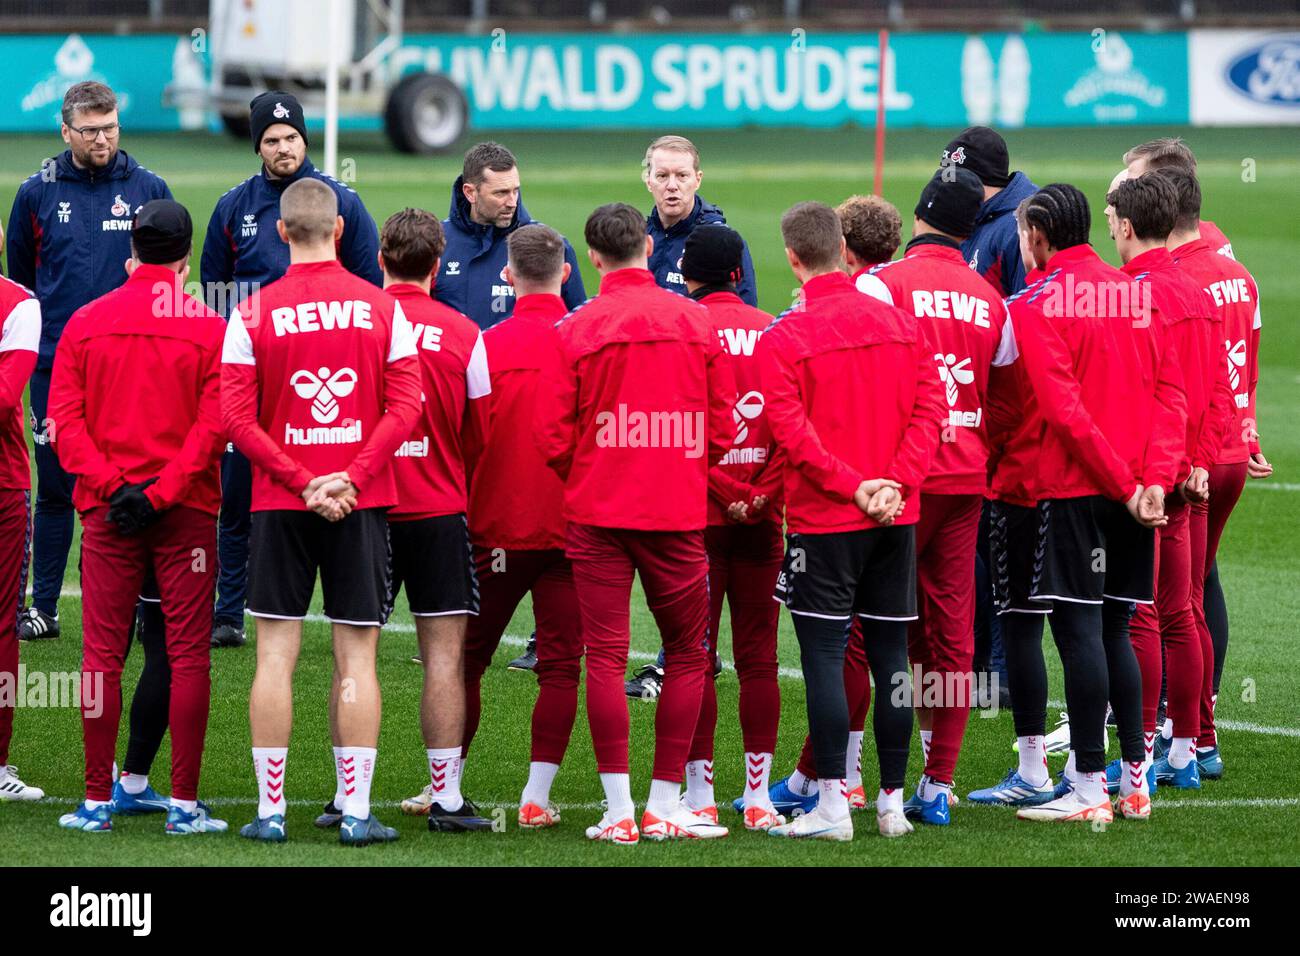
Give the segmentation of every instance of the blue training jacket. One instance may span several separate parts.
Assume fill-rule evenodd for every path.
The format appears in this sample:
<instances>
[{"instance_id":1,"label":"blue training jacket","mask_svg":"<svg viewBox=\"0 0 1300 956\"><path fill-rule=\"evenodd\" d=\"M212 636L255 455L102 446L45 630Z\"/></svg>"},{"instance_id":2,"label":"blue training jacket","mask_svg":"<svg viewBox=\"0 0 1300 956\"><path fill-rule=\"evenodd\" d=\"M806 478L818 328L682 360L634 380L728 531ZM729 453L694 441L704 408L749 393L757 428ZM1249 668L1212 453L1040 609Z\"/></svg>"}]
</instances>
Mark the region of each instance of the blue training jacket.
<instances>
[{"instance_id":1,"label":"blue training jacket","mask_svg":"<svg viewBox=\"0 0 1300 956\"><path fill-rule=\"evenodd\" d=\"M508 259L507 238L515 229L533 222L520 197L513 222L505 228L475 223L470 216L470 205L463 195L463 177L457 177L452 189L449 217L443 221L446 245L432 292L435 299L467 316L485 330L511 316L515 300L515 292L502 275ZM565 238L564 255L571 268L571 274L561 289L561 296L569 310L582 304L587 298L573 247Z\"/></svg>"},{"instance_id":2,"label":"blue training jacket","mask_svg":"<svg viewBox=\"0 0 1300 956\"><path fill-rule=\"evenodd\" d=\"M1017 224L1014 213L1020 202L1038 190L1023 172L1016 171L1003 189L984 203L979 211L975 232L961 246L962 253L971 267L998 289L1005 299L1025 287L1025 270L1020 253Z\"/></svg>"},{"instance_id":3,"label":"blue training jacket","mask_svg":"<svg viewBox=\"0 0 1300 956\"><path fill-rule=\"evenodd\" d=\"M280 179L269 179L264 168L224 194L218 201L208 225L201 258L200 272L209 307L228 315L237 303L252 291L238 288L234 296L217 295L214 283L269 284L282 277L290 264L289 247L276 233L280 199L287 185L309 176L330 185L338 197L339 213L344 218L344 232L337 249L341 264L354 274L382 288L382 272L378 263L379 235L375 224L355 190L315 168L308 157L294 175Z\"/></svg>"},{"instance_id":4,"label":"blue training jacket","mask_svg":"<svg viewBox=\"0 0 1300 956\"><path fill-rule=\"evenodd\" d=\"M653 209L647 220L647 232L653 239L654 245L648 267L661 287L684 295L688 293L679 268L687 237L697 224L727 224L721 209L703 200L697 194L692 213L665 230L657 209ZM737 294L747 304L757 307L757 296L754 267L747 242L742 253L743 278L737 285Z\"/></svg>"},{"instance_id":5,"label":"blue training jacket","mask_svg":"<svg viewBox=\"0 0 1300 956\"><path fill-rule=\"evenodd\" d=\"M166 182L120 149L109 166L101 171L78 168L68 149L21 184L14 200L7 228L8 277L34 291L41 304L42 326L37 368L52 369L56 347L66 322L77 309L121 285L127 277L124 264L131 255L130 231L135 213L149 200L172 197Z\"/></svg>"}]
</instances>

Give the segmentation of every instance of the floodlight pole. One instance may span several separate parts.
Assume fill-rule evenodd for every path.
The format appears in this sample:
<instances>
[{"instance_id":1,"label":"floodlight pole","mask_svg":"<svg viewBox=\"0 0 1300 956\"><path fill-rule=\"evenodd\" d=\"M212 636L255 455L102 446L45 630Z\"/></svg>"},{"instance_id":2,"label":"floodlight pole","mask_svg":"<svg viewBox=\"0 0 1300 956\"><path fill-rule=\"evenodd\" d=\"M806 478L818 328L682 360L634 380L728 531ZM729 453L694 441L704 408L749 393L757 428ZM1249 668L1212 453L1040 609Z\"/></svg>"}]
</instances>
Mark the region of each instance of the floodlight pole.
<instances>
[{"instance_id":1,"label":"floodlight pole","mask_svg":"<svg viewBox=\"0 0 1300 956\"><path fill-rule=\"evenodd\" d=\"M340 65L338 60L339 32L338 15L339 11L338 0L328 0L327 13L329 19L328 28L328 48L326 82L325 114L324 121L325 154L324 158L325 172L332 177L338 176L337 161L339 106L339 75Z\"/></svg>"}]
</instances>

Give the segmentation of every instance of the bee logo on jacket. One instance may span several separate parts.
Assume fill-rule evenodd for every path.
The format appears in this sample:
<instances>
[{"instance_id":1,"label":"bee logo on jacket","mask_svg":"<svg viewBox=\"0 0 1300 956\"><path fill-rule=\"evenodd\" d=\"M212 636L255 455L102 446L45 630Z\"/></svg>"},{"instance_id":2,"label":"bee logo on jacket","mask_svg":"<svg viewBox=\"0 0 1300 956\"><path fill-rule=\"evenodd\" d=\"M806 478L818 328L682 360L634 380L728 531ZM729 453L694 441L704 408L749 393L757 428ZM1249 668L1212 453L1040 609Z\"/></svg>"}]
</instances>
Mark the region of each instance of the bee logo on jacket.
<instances>
[{"instance_id":1,"label":"bee logo on jacket","mask_svg":"<svg viewBox=\"0 0 1300 956\"><path fill-rule=\"evenodd\" d=\"M958 386L972 383L974 379L974 372L968 368L972 359L968 357L958 363L954 354L936 353L934 357L938 364L939 379L944 383L948 405L952 407L956 405L959 392Z\"/></svg>"},{"instance_id":2,"label":"bee logo on jacket","mask_svg":"<svg viewBox=\"0 0 1300 956\"><path fill-rule=\"evenodd\" d=\"M737 427L737 434L732 444L740 445L745 442L749 435L749 425L762 415L764 407L764 396L758 390L750 390L739 398L733 409L733 420Z\"/></svg>"},{"instance_id":3,"label":"bee logo on jacket","mask_svg":"<svg viewBox=\"0 0 1300 956\"><path fill-rule=\"evenodd\" d=\"M71 208L71 203L62 201L58 203L57 216L58 222L67 224L70 220Z\"/></svg>"},{"instance_id":4,"label":"bee logo on jacket","mask_svg":"<svg viewBox=\"0 0 1300 956\"><path fill-rule=\"evenodd\" d=\"M258 233L258 230L255 213L244 214L241 230L241 237L249 238L256 237Z\"/></svg>"},{"instance_id":5,"label":"bee logo on jacket","mask_svg":"<svg viewBox=\"0 0 1300 956\"><path fill-rule=\"evenodd\" d=\"M357 382L357 373L351 368L340 369L332 373L329 368L321 367L314 373L309 370L298 370L290 379L290 383L299 397L311 401L312 416L318 423L329 425L339 416L339 406L336 399L346 397L352 393Z\"/></svg>"}]
</instances>

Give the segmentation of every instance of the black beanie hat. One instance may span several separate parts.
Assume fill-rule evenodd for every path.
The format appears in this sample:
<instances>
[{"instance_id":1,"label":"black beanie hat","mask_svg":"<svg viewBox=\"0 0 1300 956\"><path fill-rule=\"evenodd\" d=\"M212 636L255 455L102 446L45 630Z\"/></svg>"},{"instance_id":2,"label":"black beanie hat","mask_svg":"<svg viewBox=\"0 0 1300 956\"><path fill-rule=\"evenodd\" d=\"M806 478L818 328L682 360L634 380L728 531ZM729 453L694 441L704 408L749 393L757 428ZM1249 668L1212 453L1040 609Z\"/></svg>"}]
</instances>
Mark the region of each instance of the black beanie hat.
<instances>
[{"instance_id":1,"label":"black beanie hat","mask_svg":"<svg viewBox=\"0 0 1300 956\"><path fill-rule=\"evenodd\" d=\"M679 268L684 279L710 284L723 283L737 283L743 276L743 241L736 231L722 224L708 224L695 227L687 238Z\"/></svg>"},{"instance_id":2,"label":"black beanie hat","mask_svg":"<svg viewBox=\"0 0 1300 956\"><path fill-rule=\"evenodd\" d=\"M1006 186L1010 179L1009 156L1006 142L1000 134L987 126L972 126L964 130L947 145L941 157L941 165L954 165L975 173L984 185L1001 188Z\"/></svg>"},{"instance_id":3,"label":"black beanie hat","mask_svg":"<svg viewBox=\"0 0 1300 956\"><path fill-rule=\"evenodd\" d=\"M983 187L979 178L971 171L956 167L945 167L938 170L924 188L914 211L916 217L943 233L959 238L967 238L973 233L984 198Z\"/></svg>"},{"instance_id":4,"label":"black beanie hat","mask_svg":"<svg viewBox=\"0 0 1300 956\"><path fill-rule=\"evenodd\" d=\"M308 140L302 106L292 94L279 91L269 91L258 95L250 103L250 129L254 151L260 154L260 141L267 128L279 122L289 125L298 131L306 144Z\"/></svg>"},{"instance_id":5,"label":"black beanie hat","mask_svg":"<svg viewBox=\"0 0 1300 956\"><path fill-rule=\"evenodd\" d=\"M182 260L192 252L192 220L186 208L171 199L156 199L148 202L139 210L134 219L131 234L135 255L139 262L151 264L166 264Z\"/></svg>"}]
</instances>

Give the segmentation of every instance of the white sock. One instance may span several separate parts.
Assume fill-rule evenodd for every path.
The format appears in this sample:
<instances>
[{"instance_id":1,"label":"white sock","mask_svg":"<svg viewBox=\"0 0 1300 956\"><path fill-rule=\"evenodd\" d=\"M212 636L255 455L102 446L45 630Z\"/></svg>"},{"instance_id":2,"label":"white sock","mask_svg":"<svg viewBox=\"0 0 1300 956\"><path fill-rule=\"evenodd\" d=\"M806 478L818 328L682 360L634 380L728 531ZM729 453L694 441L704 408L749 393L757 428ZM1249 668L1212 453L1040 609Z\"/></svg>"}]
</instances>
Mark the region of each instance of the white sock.
<instances>
[{"instance_id":1,"label":"white sock","mask_svg":"<svg viewBox=\"0 0 1300 956\"><path fill-rule=\"evenodd\" d=\"M746 786L743 798L743 806L747 808L756 806L772 809L768 789L773 754L769 753L759 753L747 752L745 756L746 770Z\"/></svg>"},{"instance_id":2,"label":"white sock","mask_svg":"<svg viewBox=\"0 0 1300 956\"><path fill-rule=\"evenodd\" d=\"M647 811L661 818L665 818L677 810L681 794L681 784L674 782L652 779L646 807Z\"/></svg>"},{"instance_id":3,"label":"white sock","mask_svg":"<svg viewBox=\"0 0 1300 956\"><path fill-rule=\"evenodd\" d=\"M919 733L921 742L923 757L923 763L928 761L933 732L926 730L920 730Z\"/></svg>"},{"instance_id":4,"label":"white sock","mask_svg":"<svg viewBox=\"0 0 1300 956\"><path fill-rule=\"evenodd\" d=\"M142 793L147 789L149 784L147 775L138 775L127 773L121 773L119 780L125 792L131 795L138 795Z\"/></svg>"},{"instance_id":5,"label":"white sock","mask_svg":"<svg viewBox=\"0 0 1300 956\"><path fill-rule=\"evenodd\" d=\"M716 804L713 785L714 773L712 760L697 760L686 762L687 805L693 810L701 810Z\"/></svg>"},{"instance_id":6,"label":"white sock","mask_svg":"<svg viewBox=\"0 0 1300 956\"><path fill-rule=\"evenodd\" d=\"M801 796L807 796L812 794L817 786L817 781L804 776L803 773L796 769L790 776L787 783L788 788L793 792Z\"/></svg>"},{"instance_id":7,"label":"white sock","mask_svg":"<svg viewBox=\"0 0 1300 956\"><path fill-rule=\"evenodd\" d=\"M1019 775L1032 785L1040 787L1046 784L1050 778L1043 735L1031 735L1018 737Z\"/></svg>"},{"instance_id":8,"label":"white sock","mask_svg":"<svg viewBox=\"0 0 1300 956\"><path fill-rule=\"evenodd\" d=\"M87 798L83 801L88 810L94 810L104 806L110 806L111 801L92 800L92 799Z\"/></svg>"},{"instance_id":9,"label":"white sock","mask_svg":"<svg viewBox=\"0 0 1300 956\"><path fill-rule=\"evenodd\" d=\"M461 754L460 747L430 748L426 751L429 766L433 801L439 804L446 811L453 812L461 808L464 801L460 791L461 769Z\"/></svg>"},{"instance_id":10,"label":"white sock","mask_svg":"<svg viewBox=\"0 0 1300 956\"><path fill-rule=\"evenodd\" d=\"M335 808L341 810L345 797L345 788L343 780L343 767L341 759L343 748L336 746L332 747L336 771L336 790L332 801Z\"/></svg>"},{"instance_id":11,"label":"white sock","mask_svg":"<svg viewBox=\"0 0 1300 956\"><path fill-rule=\"evenodd\" d=\"M1152 766L1153 762L1154 741L1156 736L1156 731L1144 732L1144 762L1143 764L1144 772Z\"/></svg>"},{"instance_id":12,"label":"white sock","mask_svg":"<svg viewBox=\"0 0 1300 956\"><path fill-rule=\"evenodd\" d=\"M1161 729L1161 736L1166 740L1171 740L1173 736L1173 725L1172 718L1167 716Z\"/></svg>"},{"instance_id":13,"label":"white sock","mask_svg":"<svg viewBox=\"0 0 1300 956\"><path fill-rule=\"evenodd\" d=\"M846 784L851 791L862 785L861 770L861 747L864 731L850 731L848 738L848 745L846 766L847 770Z\"/></svg>"},{"instance_id":14,"label":"white sock","mask_svg":"<svg viewBox=\"0 0 1300 956\"><path fill-rule=\"evenodd\" d=\"M1145 792L1147 788L1147 765L1145 760L1136 762L1124 761L1121 764L1120 795L1125 796L1135 792Z\"/></svg>"},{"instance_id":15,"label":"white sock","mask_svg":"<svg viewBox=\"0 0 1300 956\"><path fill-rule=\"evenodd\" d=\"M252 754L259 792L258 817L263 819L285 813L284 785L287 756L287 747L265 748L252 747Z\"/></svg>"},{"instance_id":16,"label":"white sock","mask_svg":"<svg viewBox=\"0 0 1300 956\"><path fill-rule=\"evenodd\" d=\"M521 804L532 803L544 808L548 806L550 799L549 795L551 787L559 769L559 764L535 761L530 763L528 780L523 791L521 799Z\"/></svg>"},{"instance_id":17,"label":"white sock","mask_svg":"<svg viewBox=\"0 0 1300 956\"><path fill-rule=\"evenodd\" d=\"M344 804L339 808L344 815L356 817L363 820L370 816L370 805L371 783L376 760L376 749L363 747L345 747L340 748L340 762L343 768L344 780Z\"/></svg>"},{"instance_id":18,"label":"white sock","mask_svg":"<svg viewBox=\"0 0 1300 956\"><path fill-rule=\"evenodd\" d=\"M1067 761L1064 770L1064 777L1073 784L1077 784L1078 778L1079 777L1076 766L1076 756L1075 752L1072 748L1068 754Z\"/></svg>"},{"instance_id":19,"label":"white sock","mask_svg":"<svg viewBox=\"0 0 1300 956\"><path fill-rule=\"evenodd\" d=\"M1183 769L1194 759L1195 743L1193 738L1179 737L1173 737L1168 754L1169 765L1174 769Z\"/></svg>"},{"instance_id":20,"label":"white sock","mask_svg":"<svg viewBox=\"0 0 1300 956\"><path fill-rule=\"evenodd\" d=\"M876 803L878 816L890 812L903 813L903 789L882 789L878 791Z\"/></svg>"},{"instance_id":21,"label":"white sock","mask_svg":"<svg viewBox=\"0 0 1300 956\"><path fill-rule=\"evenodd\" d=\"M607 806L607 816L611 821L616 823L634 815L635 809L630 792L630 778L628 773L600 773L599 777L606 796Z\"/></svg>"},{"instance_id":22,"label":"white sock","mask_svg":"<svg viewBox=\"0 0 1300 956\"><path fill-rule=\"evenodd\" d=\"M197 800L183 800L173 797L169 799L171 807L177 807L185 811L186 813L193 814L197 808Z\"/></svg>"},{"instance_id":23,"label":"white sock","mask_svg":"<svg viewBox=\"0 0 1300 956\"><path fill-rule=\"evenodd\" d=\"M850 814L847 796L848 789L845 779L836 779L824 780L818 779L819 799L817 811L825 820L835 821L842 820Z\"/></svg>"},{"instance_id":24,"label":"white sock","mask_svg":"<svg viewBox=\"0 0 1300 956\"><path fill-rule=\"evenodd\" d=\"M1095 806L1107 799L1105 788L1105 774L1103 770L1096 772L1077 772L1075 780L1076 792L1081 800L1088 805Z\"/></svg>"},{"instance_id":25,"label":"white sock","mask_svg":"<svg viewBox=\"0 0 1300 956\"><path fill-rule=\"evenodd\" d=\"M951 804L952 784L935 781L927 775L923 774L918 785L917 794L920 800L927 802L933 800L941 793L946 793Z\"/></svg>"}]
</instances>

